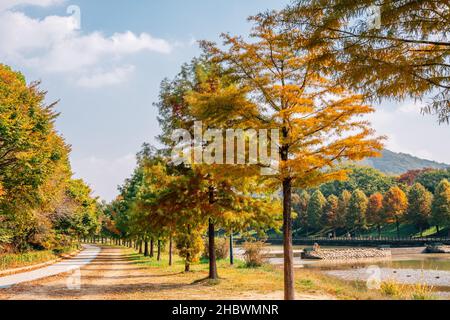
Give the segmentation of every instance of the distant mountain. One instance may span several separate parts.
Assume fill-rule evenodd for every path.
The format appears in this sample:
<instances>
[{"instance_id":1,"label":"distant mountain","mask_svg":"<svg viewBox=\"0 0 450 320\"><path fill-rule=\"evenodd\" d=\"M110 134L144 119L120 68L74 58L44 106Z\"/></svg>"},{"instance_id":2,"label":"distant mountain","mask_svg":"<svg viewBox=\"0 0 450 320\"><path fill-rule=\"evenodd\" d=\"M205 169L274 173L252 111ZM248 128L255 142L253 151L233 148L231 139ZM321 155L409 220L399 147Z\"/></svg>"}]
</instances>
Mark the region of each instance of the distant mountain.
<instances>
[{"instance_id":1,"label":"distant mountain","mask_svg":"<svg viewBox=\"0 0 450 320\"><path fill-rule=\"evenodd\" d=\"M402 153L398 153L387 150L382 150L382 158L369 158L359 163L361 164L369 166L381 171L387 174L393 174L398 175L407 172L408 170L412 170L426 168L444 169L450 167L450 165L429 160L422 159L408 154Z\"/></svg>"}]
</instances>

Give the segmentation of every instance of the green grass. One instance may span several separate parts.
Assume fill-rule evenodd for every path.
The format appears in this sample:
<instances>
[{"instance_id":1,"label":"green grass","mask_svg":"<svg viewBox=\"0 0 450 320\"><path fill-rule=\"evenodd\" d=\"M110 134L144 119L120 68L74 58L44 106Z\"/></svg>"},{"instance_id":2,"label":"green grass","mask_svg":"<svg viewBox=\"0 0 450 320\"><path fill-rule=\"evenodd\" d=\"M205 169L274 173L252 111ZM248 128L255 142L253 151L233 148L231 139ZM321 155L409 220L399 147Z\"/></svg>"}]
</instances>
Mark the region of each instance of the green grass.
<instances>
[{"instance_id":1,"label":"green grass","mask_svg":"<svg viewBox=\"0 0 450 320\"><path fill-rule=\"evenodd\" d=\"M435 225L427 229L423 230L422 236L418 229L414 225L410 224L402 223L400 226L400 237L421 237L421 236L425 237L434 236L438 237L448 234L447 230L441 230L440 234L438 234ZM397 224L394 223L385 225L382 229L381 236L384 237L397 237L397 230L396 225ZM372 228L367 232L362 235L366 236L378 237L378 232L376 228Z\"/></svg>"},{"instance_id":2,"label":"green grass","mask_svg":"<svg viewBox=\"0 0 450 320\"><path fill-rule=\"evenodd\" d=\"M415 237L447 237L449 229L444 229L442 228L438 234L435 225L427 229L423 230L422 236L419 229L415 225L406 223L401 223L399 230L400 237L404 238ZM382 237L396 238L398 236L397 232L396 223L391 223L383 226L381 232ZM333 229L327 228L321 230L317 232L310 232L308 236L315 237L323 237L328 235ZM366 237L378 237L378 231L376 227L373 227L365 232L361 232L361 236ZM305 234L297 234L296 237L301 237L306 236ZM344 233L342 234L338 233L338 236L342 236L346 234ZM280 237L273 237L278 239Z\"/></svg>"},{"instance_id":3,"label":"green grass","mask_svg":"<svg viewBox=\"0 0 450 320\"><path fill-rule=\"evenodd\" d=\"M60 248L54 250L32 251L23 253L11 254L0 254L0 270L4 270L17 268L24 267L36 264L42 263L56 259L62 254L73 252L79 246L74 246L70 247Z\"/></svg>"},{"instance_id":4,"label":"green grass","mask_svg":"<svg viewBox=\"0 0 450 320\"><path fill-rule=\"evenodd\" d=\"M0 270L5 270L15 268L23 267L35 264L41 263L52 260L57 258L57 256L51 249L46 251L34 251L25 253L15 254L8 254L0 255Z\"/></svg>"},{"instance_id":5,"label":"green grass","mask_svg":"<svg viewBox=\"0 0 450 320\"><path fill-rule=\"evenodd\" d=\"M174 253L173 260L173 266L168 266L168 252L163 252L161 261L138 254L132 249L123 248L126 256L138 265L148 267L150 273L158 275L160 280L166 283L188 284L181 291L176 293L178 298L189 298L192 294L196 299L200 297L207 299L211 297L228 299L230 297L236 298L241 294L255 294L254 298L259 299L275 293L282 299L283 283L283 271L280 267L268 264L254 268L247 268L244 261L235 258L235 265L230 266L228 259L218 260L217 264L219 276L219 280L211 281L207 279L208 271L208 260L201 260L191 265L191 272L185 273L183 260ZM329 297L339 299L382 299L386 297L375 291L368 290L365 286L355 282L348 282L335 278L330 277L318 271L299 269L295 270L295 285L298 295L308 295L320 297ZM165 298L174 298L174 296L168 296ZM159 300L163 297L158 295Z\"/></svg>"}]
</instances>

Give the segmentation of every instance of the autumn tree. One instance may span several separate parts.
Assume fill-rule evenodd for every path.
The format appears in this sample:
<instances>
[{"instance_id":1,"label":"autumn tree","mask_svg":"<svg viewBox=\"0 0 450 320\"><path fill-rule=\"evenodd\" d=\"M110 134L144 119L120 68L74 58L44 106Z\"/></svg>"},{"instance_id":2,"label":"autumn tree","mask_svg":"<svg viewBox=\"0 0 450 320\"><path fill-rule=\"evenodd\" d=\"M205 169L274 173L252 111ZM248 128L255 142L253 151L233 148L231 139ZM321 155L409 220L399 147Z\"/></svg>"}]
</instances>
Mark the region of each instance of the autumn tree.
<instances>
[{"instance_id":1,"label":"autumn tree","mask_svg":"<svg viewBox=\"0 0 450 320\"><path fill-rule=\"evenodd\" d=\"M450 114L449 92L450 88L450 43L448 37L450 21L450 8L447 1L424 0L420 1L386 1L364 0L358 1L334 0L325 2L320 0L297 0L295 4L288 8L284 20L290 28L301 30L308 38L306 45L320 52L316 60L315 68L320 71L327 67L339 81L347 86L365 93L376 101L381 97L400 99L409 98L420 99L432 94L431 102L423 110L436 113L440 122L448 122Z\"/></svg>"},{"instance_id":2,"label":"autumn tree","mask_svg":"<svg viewBox=\"0 0 450 320\"><path fill-rule=\"evenodd\" d=\"M40 89L38 81L28 85L22 74L13 71L7 66L0 64L0 242L0 246L17 251L24 251L30 249L54 249L68 246L85 232L96 232L98 223L97 202L83 182L73 179L69 159L70 148L56 130L54 123L58 115L54 110L55 103L49 105L45 103L46 93Z\"/></svg>"},{"instance_id":3,"label":"autumn tree","mask_svg":"<svg viewBox=\"0 0 450 320\"><path fill-rule=\"evenodd\" d=\"M302 190L299 192L295 192L292 197L293 201L293 207L294 211L297 215L297 219L294 221L293 226L295 230L295 228L305 230L308 235L308 218L307 210L310 198L309 194L306 190Z\"/></svg>"},{"instance_id":4,"label":"autumn tree","mask_svg":"<svg viewBox=\"0 0 450 320\"><path fill-rule=\"evenodd\" d=\"M417 178L421 175L427 172L432 171L434 170L430 168L423 168L425 169L409 170L397 178L397 182L401 184L405 184L409 186L411 186L415 183Z\"/></svg>"},{"instance_id":5,"label":"autumn tree","mask_svg":"<svg viewBox=\"0 0 450 320\"><path fill-rule=\"evenodd\" d=\"M446 227L450 225L450 184L448 180L445 179L440 182L435 191L434 198L432 205L432 212L431 221L437 228L439 234L439 227L442 226Z\"/></svg>"},{"instance_id":6,"label":"autumn tree","mask_svg":"<svg viewBox=\"0 0 450 320\"><path fill-rule=\"evenodd\" d=\"M206 197L198 198L199 212L208 223L208 241L210 269L210 279L218 279L215 251L215 231L220 228L226 228L226 232L231 235L242 230L243 226L262 227L270 227L272 223L266 224L267 220L276 221L275 217L279 212L275 207L277 201L262 201L273 192L259 183L261 179L256 179L254 173L255 169L219 163L211 163L206 160L207 154L213 158L224 156L219 149L215 140L209 140L205 138L200 145L194 147L194 152L188 156L188 162L183 164L187 167L186 173L194 174L202 179L202 191ZM181 73L172 81L164 81L158 105L163 133L160 138L162 142L167 143L166 148L174 150L176 142L167 138L172 136L176 129L184 129L192 134L194 121L201 121L202 125L198 130L205 136L208 129L226 129L234 117L229 114L225 117L217 118L210 116L217 110L223 110L230 105L239 105L247 100L235 85L233 78L224 73L220 66L206 59L194 59L190 65L184 66ZM202 153L200 162L191 158L198 150ZM240 179L235 179L237 171ZM246 202L247 206L242 206L242 202Z\"/></svg>"},{"instance_id":7,"label":"autumn tree","mask_svg":"<svg viewBox=\"0 0 450 320\"><path fill-rule=\"evenodd\" d=\"M366 214L368 223L376 226L377 228L378 233L378 237L381 237L381 228L382 226L386 221L383 208L383 195L380 193L374 193L369 197L368 201L367 212Z\"/></svg>"},{"instance_id":8,"label":"autumn tree","mask_svg":"<svg viewBox=\"0 0 450 320\"><path fill-rule=\"evenodd\" d=\"M326 199L320 191L321 190L316 190L311 196L310 200L308 204L307 213L308 224L312 229L316 231L321 228L321 218L323 214L327 201Z\"/></svg>"},{"instance_id":9,"label":"autumn tree","mask_svg":"<svg viewBox=\"0 0 450 320\"><path fill-rule=\"evenodd\" d=\"M327 198L327 202L324 211L324 216L326 224L326 226L331 227L333 231L333 236L336 237L336 230L342 226L340 218L338 214L339 206L339 199L336 195L331 195Z\"/></svg>"},{"instance_id":10,"label":"autumn tree","mask_svg":"<svg viewBox=\"0 0 450 320\"><path fill-rule=\"evenodd\" d=\"M287 31L277 23L277 13L266 13L251 18L254 24L248 43L244 38L224 35L226 49L222 50L210 43L203 43L204 49L240 80L239 87L249 99L244 103L227 106L226 114L231 117L239 115L242 123L246 123L253 128L266 129L279 128L281 137L279 148L280 159L279 166L279 174L269 178L274 184L282 187L284 226L284 253L285 299L294 299L292 235L292 187L309 188L331 180L345 178L346 170L335 169L337 164L343 160L359 160L367 156L376 156L375 150L381 147L379 140L370 137L372 132L366 121L354 118L374 111L371 107L361 103L361 97L347 92L325 77L323 73L312 70L310 63L315 53L305 49L302 33L295 30Z\"/></svg>"},{"instance_id":11,"label":"autumn tree","mask_svg":"<svg viewBox=\"0 0 450 320\"><path fill-rule=\"evenodd\" d=\"M343 190L339 197L338 208L338 220L341 221L341 224L344 228L346 225L346 218L348 214L349 205L352 194L352 193L346 190Z\"/></svg>"},{"instance_id":12,"label":"autumn tree","mask_svg":"<svg viewBox=\"0 0 450 320\"><path fill-rule=\"evenodd\" d=\"M429 226L429 220L431 215L432 207L433 195L428 191L419 183L415 183L410 190L408 194L408 200L409 204L408 209L406 215L406 220L414 224L420 231L421 235L424 229Z\"/></svg>"},{"instance_id":13,"label":"autumn tree","mask_svg":"<svg viewBox=\"0 0 450 320\"><path fill-rule=\"evenodd\" d=\"M366 218L366 213L368 204L368 200L366 195L361 190L357 189L357 190L353 191L351 198L350 198L348 210L346 217L346 226L348 230L360 231L365 228L367 223Z\"/></svg>"},{"instance_id":14,"label":"autumn tree","mask_svg":"<svg viewBox=\"0 0 450 320\"><path fill-rule=\"evenodd\" d=\"M399 187L396 186L389 189L384 196L383 202L383 206L385 214L388 220L395 221L397 230L397 236L400 237L400 221L403 217L408 207L408 199L406 195Z\"/></svg>"}]
</instances>

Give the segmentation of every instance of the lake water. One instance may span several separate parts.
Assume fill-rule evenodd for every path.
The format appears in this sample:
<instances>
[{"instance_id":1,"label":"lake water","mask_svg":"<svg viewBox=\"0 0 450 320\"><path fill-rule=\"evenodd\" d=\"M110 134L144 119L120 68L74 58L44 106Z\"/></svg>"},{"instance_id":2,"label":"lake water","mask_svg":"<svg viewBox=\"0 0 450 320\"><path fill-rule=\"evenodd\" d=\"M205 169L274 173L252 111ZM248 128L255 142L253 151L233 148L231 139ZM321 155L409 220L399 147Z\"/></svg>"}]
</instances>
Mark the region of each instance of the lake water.
<instances>
[{"instance_id":1,"label":"lake water","mask_svg":"<svg viewBox=\"0 0 450 320\"><path fill-rule=\"evenodd\" d=\"M348 262L325 262L318 260L301 260L300 253L306 246L294 246L294 255L295 267L316 270L341 279L351 281L366 281L375 274L383 281L391 280L406 284L425 283L445 292L450 296L450 254L425 254L421 253L424 248L392 248L392 257L388 259L373 259L361 261L356 260ZM267 251L268 262L280 266L283 262L283 250L282 246L268 246ZM321 247L336 249L339 247Z\"/></svg>"}]
</instances>

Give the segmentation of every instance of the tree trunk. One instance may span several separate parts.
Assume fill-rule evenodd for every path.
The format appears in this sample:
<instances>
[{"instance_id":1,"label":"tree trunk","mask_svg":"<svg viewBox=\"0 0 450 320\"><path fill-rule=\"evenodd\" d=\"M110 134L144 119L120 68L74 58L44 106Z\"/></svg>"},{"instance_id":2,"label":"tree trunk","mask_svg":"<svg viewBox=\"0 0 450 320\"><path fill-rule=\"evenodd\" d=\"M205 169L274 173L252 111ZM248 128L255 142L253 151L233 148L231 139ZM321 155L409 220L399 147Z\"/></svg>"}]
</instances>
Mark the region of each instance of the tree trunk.
<instances>
[{"instance_id":1,"label":"tree trunk","mask_svg":"<svg viewBox=\"0 0 450 320\"><path fill-rule=\"evenodd\" d=\"M170 235L169 240L169 266L172 266L173 262L172 255L173 257L172 245L173 247L172 235Z\"/></svg>"},{"instance_id":2,"label":"tree trunk","mask_svg":"<svg viewBox=\"0 0 450 320\"><path fill-rule=\"evenodd\" d=\"M397 233L397 237L400 238L400 233L399 224L399 220L400 219L396 218L396 223Z\"/></svg>"},{"instance_id":3,"label":"tree trunk","mask_svg":"<svg viewBox=\"0 0 450 320\"><path fill-rule=\"evenodd\" d=\"M229 247L230 255L230 265L234 265L234 255L233 248L234 250L233 243L233 233L231 230L230 237L230 243L229 245L230 249Z\"/></svg>"},{"instance_id":4,"label":"tree trunk","mask_svg":"<svg viewBox=\"0 0 450 320\"><path fill-rule=\"evenodd\" d=\"M284 296L285 300L295 300L294 281L294 271L293 258L292 235L292 229L291 208L292 182L290 178L285 178L283 181L283 235L284 257Z\"/></svg>"},{"instance_id":5,"label":"tree trunk","mask_svg":"<svg viewBox=\"0 0 450 320\"><path fill-rule=\"evenodd\" d=\"M139 254L142 254L143 252L143 244L142 240L139 240Z\"/></svg>"},{"instance_id":6,"label":"tree trunk","mask_svg":"<svg viewBox=\"0 0 450 320\"><path fill-rule=\"evenodd\" d=\"M157 249L157 261L160 261L161 259L161 240L158 240L157 245L158 246Z\"/></svg>"},{"instance_id":7,"label":"tree trunk","mask_svg":"<svg viewBox=\"0 0 450 320\"><path fill-rule=\"evenodd\" d=\"M440 232L439 225L436 225L436 230L438 235Z\"/></svg>"},{"instance_id":8,"label":"tree trunk","mask_svg":"<svg viewBox=\"0 0 450 320\"><path fill-rule=\"evenodd\" d=\"M155 240L151 239L150 244L150 257L153 258L154 256L154 241Z\"/></svg>"},{"instance_id":9,"label":"tree trunk","mask_svg":"<svg viewBox=\"0 0 450 320\"><path fill-rule=\"evenodd\" d=\"M215 227L212 218L209 218L208 234L209 244L209 279L214 279L214 280L218 278L217 267L216 263L215 242Z\"/></svg>"},{"instance_id":10,"label":"tree trunk","mask_svg":"<svg viewBox=\"0 0 450 320\"><path fill-rule=\"evenodd\" d=\"M378 223L377 227L378 233L378 238L381 238L381 227Z\"/></svg>"},{"instance_id":11,"label":"tree trunk","mask_svg":"<svg viewBox=\"0 0 450 320\"><path fill-rule=\"evenodd\" d=\"M186 254L185 265L185 272L190 272L190 254L188 253Z\"/></svg>"},{"instance_id":12,"label":"tree trunk","mask_svg":"<svg viewBox=\"0 0 450 320\"><path fill-rule=\"evenodd\" d=\"M149 244L148 240L145 240L144 243L144 256L148 257L149 255Z\"/></svg>"}]
</instances>

